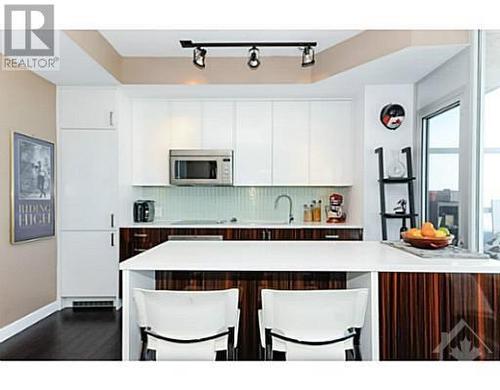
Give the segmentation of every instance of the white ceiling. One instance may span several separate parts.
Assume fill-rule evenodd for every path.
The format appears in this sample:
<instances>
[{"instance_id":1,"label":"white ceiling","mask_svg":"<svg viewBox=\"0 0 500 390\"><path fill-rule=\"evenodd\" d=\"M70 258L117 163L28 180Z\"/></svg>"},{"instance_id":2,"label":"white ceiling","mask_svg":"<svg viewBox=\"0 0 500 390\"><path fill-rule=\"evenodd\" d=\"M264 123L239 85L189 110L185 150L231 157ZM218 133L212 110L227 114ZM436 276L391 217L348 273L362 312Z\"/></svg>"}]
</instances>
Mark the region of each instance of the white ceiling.
<instances>
[{"instance_id":1,"label":"white ceiling","mask_svg":"<svg viewBox=\"0 0 500 390\"><path fill-rule=\"evenodd\" d=\"M195 42L277 41L317 41L316 53L337 44L361 32L361 30L99 30L121 56L170 57L192 57L192 50L181 48L179 40L191 40ZM208 48L208 54L219 57L228 56L246 56L248 48ZM299 56L300 53L297 48L260 48L261 56Z\"/></svg>"},{"instance_id":2,"label":"white ceiling","mask_svg":"<svg viewBox=\"0 0 500 390\"><path fill-rule=\"evenodd\" d=\"M299 84L227 85L176 85L142 86L124 86L124 90L132 97L178 98L317 98L351 98L361 91L365 85L376 84L410 84L418 81L465 48L461 44L451 46L429 47L411 47L368 63L321 81L311 84Z\"/></svg>"}]
</instances>

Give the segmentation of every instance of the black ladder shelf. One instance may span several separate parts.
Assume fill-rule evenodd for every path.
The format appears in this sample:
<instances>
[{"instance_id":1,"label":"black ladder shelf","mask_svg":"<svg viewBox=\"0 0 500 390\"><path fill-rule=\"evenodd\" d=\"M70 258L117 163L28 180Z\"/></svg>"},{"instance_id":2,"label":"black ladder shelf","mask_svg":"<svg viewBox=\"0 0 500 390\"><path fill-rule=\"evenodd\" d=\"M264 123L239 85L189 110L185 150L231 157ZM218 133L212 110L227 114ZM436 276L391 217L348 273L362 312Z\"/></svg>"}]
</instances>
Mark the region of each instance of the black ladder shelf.
<instances>
[{"instance_id":1,"label":"black ladder shelf","mask_svg":"<svg viewBox=\"0 0 500 390\"><path fill-rule=\"evenodd\" d=\"M411 147L402 148L401 153L406 154L406 166L407 176L400 178L386 178L384 172L384 163L383 148L380 147L374 150L377 155L378 153L379 174L380 208L382 235L382 240L387 240L387 219L403 219L403 226L408 218L409 219L411 228L416 227L416 217L419 215L415 213L414 186L413 186L415 178L413 174L411 152ZM385 186L391 184L407 184L408 188L408 203L409 213L389 213L386 211Z\"/></svg>"}]
</instances>

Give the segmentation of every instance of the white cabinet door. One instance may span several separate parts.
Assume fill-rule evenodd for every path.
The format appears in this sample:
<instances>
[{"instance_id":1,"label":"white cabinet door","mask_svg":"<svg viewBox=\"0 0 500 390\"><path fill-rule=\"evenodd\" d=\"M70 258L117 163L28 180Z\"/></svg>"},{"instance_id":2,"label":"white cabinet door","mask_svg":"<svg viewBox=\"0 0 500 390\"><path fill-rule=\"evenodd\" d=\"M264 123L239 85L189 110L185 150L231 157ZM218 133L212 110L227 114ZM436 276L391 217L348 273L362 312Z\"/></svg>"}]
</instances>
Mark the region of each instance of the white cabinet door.
<instances>
[{"instance_id":1,"label":"white cabinet door","mask_svg":"<svg viewBox=\"0 0 500 390\"><path fill-rule=\"evenodd\" d=\"M111 231L65 231L60 233L61 282L61 296L66 297L116 297L118 292L118 250L116 233Z\"/></svg>"},{"instance_id":2,"label":"white cabinet door","mask_svg":"<svg viewBox=\"0 0 500 390\"><path fill-rule=\"evenodd\" d=\"M234 103L223 101L218 102L214 101L212 102L208 101L202 103L202 148L207 149L233 149L234 108Z\"/></svg>"},{"instance_id":3,"label":"white cabinet door","mask_svg":"<svg viewBox=\"0 0 500 390\"><path fill-rule=\"evenodd\" d=\"M65 87L58 90L59 112L59 127L62 129L110 129L115 128L118 120L116 110L116 91L112 89L86 88L69 88Z\"/></svg>"},{"instance_id":4,"label":"white cabinet door","mask_svg":"<svg viewBox=\"0 0 500 390\"><path fill-rule=\"evenodd\" d=\"M201 102L193 101L175 101L170 102L171 122L171 149L197 149L201 147Z\"/></svg>"},{"instance_id":5,"label":"white cabinet door","mask_svg":"<svg viewBox=\"0 0 500 390\"><path fill-rule=\"evenodd\" d=\"M234 164L234 185L270 185L272 182L272 103L260 101L249 101L247 102L236 102L236 109L235 149Z\"/></svg>"},{"instance_id":6,"label":"white cabinet door","mask_svg":"<svg viewBox=\"0 0 500 390\"><path fill-rule=\"evenodd\" d=\"M291 102L273 102L273 185L308 185L309 179L309 102L289 101Z\"/></svg>"},{"instance_id":7,"label":"white cabinet door","mask_svg":"<svg viewBox=\"0 0 500 390\"><path fill-rule=\"evenodd\" d=\"M162 186L169 185L169 166L170 130L170 119L169 106L166 101L150 100L134 100L132 104L132 157L133 185L153 185Z\"/></svg>"},{"instance_id":8,"label":"white cabinet door","mask_svg":"<svg viewBox=\"0 0 500 390\"><path fill-rule=\"evenodd\" d=\"M310 184L317 185L352 185L353 180L352 176L353 154L353 142L351 122L351 102L345 101L317 101L311 103L311 132L310 155Z\"/></svg>"},{"instance_id":9,"label":"white cabinet door","mask_svg":"<svg viewBox=\"0 0 500 390\"><path fill-rule=\"evenodd\" d=\"M115 219L118 198L118 172L117 165L118 157L117 134L112 130L61 130L59 142L59 160L60 178L59 189L61 230L97 230L110 229L118 223Z\"/></svg>"}]
</instances>

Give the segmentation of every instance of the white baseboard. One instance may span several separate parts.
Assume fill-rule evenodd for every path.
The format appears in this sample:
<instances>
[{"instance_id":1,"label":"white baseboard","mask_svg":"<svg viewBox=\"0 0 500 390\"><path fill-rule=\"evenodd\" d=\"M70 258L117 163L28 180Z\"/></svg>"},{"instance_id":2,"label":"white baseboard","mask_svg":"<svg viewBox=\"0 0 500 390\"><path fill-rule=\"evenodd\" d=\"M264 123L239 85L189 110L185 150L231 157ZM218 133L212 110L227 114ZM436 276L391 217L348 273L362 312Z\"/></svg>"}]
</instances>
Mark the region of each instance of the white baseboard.
<instances>
[{"instance_id":1,"label":"white baseboard","mask_svg":"<svg viewBox=\"0 0 500 390\"><path fill-rule=\"evenodd\" d=\"M27 315L0 329L0 343L15 335L34 324L45 318L55 312L60 310L60 301L55 301L43 307L42 307Z\"/></svg>"}]
</instances>

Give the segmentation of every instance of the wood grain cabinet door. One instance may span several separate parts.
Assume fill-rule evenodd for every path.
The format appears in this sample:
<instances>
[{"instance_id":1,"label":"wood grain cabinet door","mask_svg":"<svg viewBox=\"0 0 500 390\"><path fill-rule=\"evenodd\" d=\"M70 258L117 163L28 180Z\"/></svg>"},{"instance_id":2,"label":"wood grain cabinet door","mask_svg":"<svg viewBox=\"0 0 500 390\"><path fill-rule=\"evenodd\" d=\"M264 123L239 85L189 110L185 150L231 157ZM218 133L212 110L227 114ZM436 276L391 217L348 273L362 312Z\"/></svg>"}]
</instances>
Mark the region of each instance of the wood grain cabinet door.
<instances>
[{"instance_id":1,"label":"wood grain cabinet door","mask_svg":"<svg viewBox=\"0 0 500 390\"><path fill-rule=\"evenodd\" d=\"M500 360L500 275L491 274L415 273L379 273L380 356L382 360Z\"/></svg>"}]
</instances>

